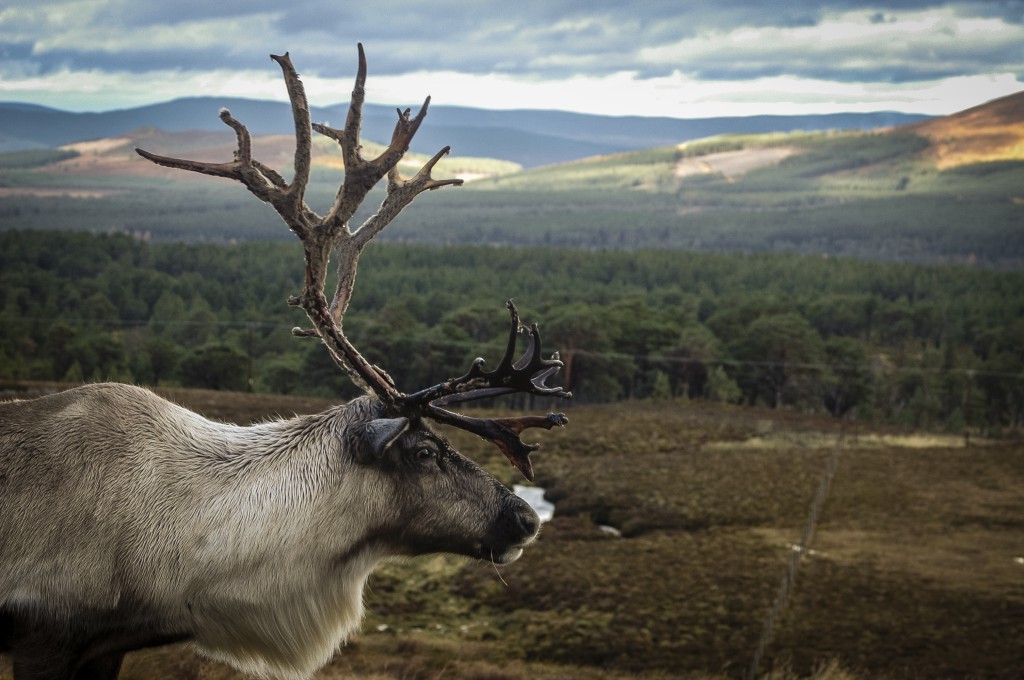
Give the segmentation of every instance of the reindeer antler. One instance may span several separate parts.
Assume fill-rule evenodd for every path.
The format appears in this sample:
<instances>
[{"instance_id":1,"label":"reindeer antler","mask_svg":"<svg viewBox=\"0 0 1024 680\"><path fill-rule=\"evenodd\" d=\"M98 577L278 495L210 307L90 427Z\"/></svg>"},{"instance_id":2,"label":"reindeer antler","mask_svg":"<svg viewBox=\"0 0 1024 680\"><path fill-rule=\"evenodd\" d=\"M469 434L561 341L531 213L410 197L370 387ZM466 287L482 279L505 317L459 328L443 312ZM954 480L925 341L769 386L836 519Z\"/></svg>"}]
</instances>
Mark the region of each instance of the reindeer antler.
<instances>
[{"instance_id":1,"label":"reindeer antler","mask_svg":"<svg viewBox=\"0 0 1024 680\"><path fill-rule=\"evenodd\" d=\"M511 325L506 350L496 369L492 371L483 371L484 359L476 358L464 375L400 398L400 403L423 411L428 417L474 433L495 443L515 467L531 482L534 476L529 454L539 446L524 444L519 436L525 428L550 428L567 424L568 420L564 414L549 413L545 416L529 416L495 419L474 418L446 410L442 406L518 392L569 399L572 394L561 387L548 387L544 382L563 366L556 353L549 359L542 359L540 333L535 323L528 330L522 326L514 303L510 299L506 304L511 316ZM528 334L529 342L527 349L519 359L515 359L518 336L524 333Z\"/></svg>"},{"instance_id":2,"label":"reindeer antler","mask_svg":"<svg viewBox=\"0 0 1024 680\"><path fill-rule=\"evenodd\" d=\"M495 443L528 479L534 478L528 453L538 447L524 444L518 436L525 428L564 425L568 419L562 414L493 419L473 418L446 410L444 405L517 392L566 398L572 395L561 388L545 386L544 382L563 365L556 356L546 360L540 357L540 337L535 325L529 331L529 348L520 360L514 360L517 337L523 332L515 306L509 301L512 326L506 354L493 372L483 371L483 359L476 360L466 374L410 395L399 391L386 372L367 361L345 336L341 325L353 291L359 257L367 244L422 192L464 182L460 179L432 179L431 171L450 148L440 149L413 178L403 179L396 168L428 111L430 97L414 117L409 109L400 110L390 144L376 159L363 159L359 142L367 67L363 47L359 43L357 75L344 128L340 130L311 122L305 90L288 54L270 57L281 66L291 105L296 139L293 180L289 183L280 174L252 157L250 132L225 109L220 112L221 120L236 132L237 146L232 162L213 163L159 156L136 148L140 156L161 165L240 181L256 197L272 205L287 225L302 240L305 257L305 278L302 293L289 299L289 304L303 308L315 328L292 330L296 336L319 336L334 360L363 389L372 393L394 410L410 416L423 416L473 432ZM309 208L304 199L310 175L313 130L336 141L341 147L345 168L345 178L328 213L322 217ZM387 175L387 194L378 211L353 231L348 223L371 189ZM324 291L331 250L337 257L337 286L329 304Z\"/></svg>"}]
</instances>

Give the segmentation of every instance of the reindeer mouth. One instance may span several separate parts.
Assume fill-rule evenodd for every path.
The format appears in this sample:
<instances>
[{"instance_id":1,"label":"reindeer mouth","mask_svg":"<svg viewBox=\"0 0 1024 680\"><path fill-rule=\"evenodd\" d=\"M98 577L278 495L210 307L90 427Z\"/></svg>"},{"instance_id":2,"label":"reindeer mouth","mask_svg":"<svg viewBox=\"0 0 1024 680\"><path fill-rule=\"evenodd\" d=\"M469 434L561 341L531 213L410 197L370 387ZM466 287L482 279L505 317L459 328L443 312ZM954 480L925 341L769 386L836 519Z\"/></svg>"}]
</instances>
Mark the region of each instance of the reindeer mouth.
<instances>
[{"instance_id":1,"label":"reindeer mouth","mask_svg":"<svg viewBox=\"0 0 1024 680\"><path fill-rule=\"evenodd\" d=\"M524 546L511 546L500 552L495 550L485 548L486 555L484 558L496 565L502 566L510 564L514 562L520 558L524 551Z\"/></svg>"},{"instance_id":2,"label":"reindeer mouth","mask_svg":"<svg viewBox=\"0 0 1024 680\"><path fill-rule=\"evenodd\" d=\"M513 563L521 557L525 549L536 541L537 535L533 535L521 542L494 546L482 545L480 551L479 558L483 560L488 561L495 565L503 566Z\"/></svg>"}]
</instances>

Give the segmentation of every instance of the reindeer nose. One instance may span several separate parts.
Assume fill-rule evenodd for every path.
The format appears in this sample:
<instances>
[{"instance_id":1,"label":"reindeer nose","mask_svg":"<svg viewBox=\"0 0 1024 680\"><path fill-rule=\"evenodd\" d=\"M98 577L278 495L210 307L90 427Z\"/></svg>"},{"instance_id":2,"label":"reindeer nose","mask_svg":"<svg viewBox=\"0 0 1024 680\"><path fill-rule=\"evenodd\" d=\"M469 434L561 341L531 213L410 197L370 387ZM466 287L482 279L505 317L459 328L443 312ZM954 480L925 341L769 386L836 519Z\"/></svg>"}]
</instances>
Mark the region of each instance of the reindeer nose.
<instances>
[{"instance_id":1,"label":"reindeer nose","mask_svg":"<svg viewBox=\"0 0 1024 680\"><path fill-rule=\"evenodd\" d=\"M525 534L529 536L532 536L537 534L540 528L541 522L537 513L530 508L528 513L522 513L519 517L519 522Z\"/></svg>"},{"instance_id":2,"label":"reindeer nose","mask_svg":"<svg viewBox=\"0 0 1024 680\"><path fill-rule=\"evenodd\" d=\"M530 505L518 498L519 503L515 510L515 522L523 537L528 538L535 536L539 532L541 523L540 518Z\"/></svg>"}]
</instances>

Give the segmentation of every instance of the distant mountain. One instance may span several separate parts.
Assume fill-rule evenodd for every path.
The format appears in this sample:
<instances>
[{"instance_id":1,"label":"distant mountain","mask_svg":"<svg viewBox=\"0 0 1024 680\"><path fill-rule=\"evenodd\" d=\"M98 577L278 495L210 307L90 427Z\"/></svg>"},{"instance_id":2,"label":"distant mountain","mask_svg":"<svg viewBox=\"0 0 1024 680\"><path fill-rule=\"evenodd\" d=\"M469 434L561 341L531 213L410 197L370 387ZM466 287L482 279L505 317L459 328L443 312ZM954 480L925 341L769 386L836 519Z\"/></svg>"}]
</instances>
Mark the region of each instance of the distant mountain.
<instances>
[{"instance_id":1,"label":"distant mountain","mask_svg":"<svg viewBox=\"0 0 1024 680\"><path fill-rule=\"evenodd\" d=\"M676 143L640 150L614 153L531 169L510 177L494 177L487 181L505 189L534 190L608 190L628 188L674 193L684 186L740 196L750 191L751 183L742 180L751 171L783 165L775 174L776 178L786 176L789 183L776 189L783 192L832 175L830 187L868 181L867 177L890 177L903 195L911 178L908 171L927 174L977 164L1024 161L1024 91L950 115L868 130L849 128L839 133L820 134L803 125L793 132L756 133L750 127L743 134L708 137L681 144ZM814 193L828 193L827 187L815 187ZM724 180L724 185L711 189L715 180Z\"/></svg>"},{"instance_id":2,"label":"distant mountain","mask_svg":"<svg viewBox=\"0 0 1024 680\"><path fill-rule=\"evenodd\" d=\"M505 159L529 167L570 161L591 156L668 145L719 134L781 132L798 130L851 129L863 130L911 123L928 117L890 112L801 116L764 116L687 119L630 116L619 117L536 110L500 111L455 107L431 106L428 124L422 127L414 140L413 151L431 154L442 146L451 145L457 155ZM85 140L120 136L139 128L154 127L170 132L191 130L224 131L217 112L225 106L255 134L289 134L292 128L290 109L287 103L233 98L194 97L141 107L97 113L77 113L22 103L0 102L0 151L54 147ZM364 111L364 139L388 141L396 116L394 107L367 104ZM311 108L312 120L340 126L344 120L348 104Z\"/></svg>"},{"instance_id":3,"label":"distant mountain","mask_svg":"<svg viewBox=\"0 0 1024 680\"><path fill-rule=\"evenodd\" d=\"M1008 268L1024 268L1024 93L1020 92L956 114L898 127L861 131L721 135L688 142L594 157L482 179L471 187L475 202L530 207L501 223L494 208L470 230L449 235L449 241L524 242L529 228L544 245L604 248L677 248L723 251L781 251L913 262L950 262ZM390 236L408 238L413 233L396 230ZM431 201L422 212L444 208Z\"/></svg>"},{"instance_id":4,"label":"distant mountain","mask_svg":"<svg viewBox=\"0 0 1024 680\"><path fill-rule=\"evenodd\" d=\"M724 119L713 121L619 118L536 111L502 112L438 108L420 131L418 146L429 154L450 141L459 153L440 160L435 176L467 179L460 191L441 191L418 203L382 235L384 239L439 244L505 244L583 248L641 248L760 252L791 252L911 262L946 262L1024 269L1024 94L1017 94L954 115L879 128L900 118L882 116ZM149 239L221 242L291 238L276 216L236 183L168 169L144 161L132 150L135 146L171 156L216 162L231 158L236 146L232 131L219 123L215 101L198 98L123 113L74 115L38 107L0 107L4 133L50 148L0 156L0 229L122 230ZM252 128L254 156L289 177L295 144L285 105L240 100L225 103ZM344 171L339 147L324 138L313 145L308 205L322 212L331 206ZM383 148L371 140L389 139L395 111L373 106L367 110L365 152L373 156ZM344 106L314 110L314 118L342 126ZM407 157L403 171L413 172L430 156ZM31 118L56 136L32 138ZM706 135L734 126L743 132L686 140L687 135ZM382 188L365 204L363 216L380 204ZM601 153L643 143L641 149ZM828 131L806 130L816 124L829 127ZM51 147L68 139L60 153Z\"/></svg>"}]
</instances>

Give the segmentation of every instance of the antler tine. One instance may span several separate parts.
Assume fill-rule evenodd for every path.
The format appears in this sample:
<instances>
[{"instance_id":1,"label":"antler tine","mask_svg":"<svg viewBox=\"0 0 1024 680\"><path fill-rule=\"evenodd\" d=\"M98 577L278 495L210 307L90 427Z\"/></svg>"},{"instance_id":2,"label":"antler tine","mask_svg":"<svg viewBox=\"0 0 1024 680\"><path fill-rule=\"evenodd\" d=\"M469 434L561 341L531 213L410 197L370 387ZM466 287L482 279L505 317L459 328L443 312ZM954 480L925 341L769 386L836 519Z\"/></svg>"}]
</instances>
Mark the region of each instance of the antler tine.
<instances>
[{"instance_id":1,"label":"antler tine","mask_svg":"<svg viewBox=\"0 0 1024 680\"><path fill-rule=\"evenodd\" d=\"M562 413L549 413L545 416L529 416L489 419L476 418L456 413L431 405L426 410L427 415L434 420L468 431L492 442L498 447L514 467L520 471L528 481L534 481L534 472L530 454L539 448L539 444L526 444L519 438L522 431L529 428L537 428L550 429L568 424L568 418Z\"/></svg>"},{"instance_id":2,"label":"antler tine","mask_svg":"<svg viewBox=\"0 0 1024 680\"><path fill-rule=\"evenodd\" d=\"M506 350L494 371L484 371L485 359L479 358L475 359L465 374L400 398L403 404L416 405L430 403L444 405L493 397L516 392L570 399L572 394L561 387L549 387L543 383L563 366L556 353L549 359L542 359L539 330L535 324L529 330L529 344L526 351L519 360L514 360L518 337L522 330L517 309L510 299L506 304L510 314L510 330Z\"/></svg>"},{"instance_id":3,"label":"antler tine","mask_svg":"<svg viewBox=\"0 0 1024 680\"><path fill-rule=\"evenodd\" d=\"M351 140L355 143L350 145L350 150L357 154L359 149L358 142L360 136L363 104L365 99L365 85L367 74L367 61L362 43L357 43L358 62L357 73L351 98L349 111L346 117L345 132L346 138Z\"/></svg>"},{"instance_id":4,"label":"antler tine","mask_svg":"<svg viewBox=\"0 0 1024 680\"><path fill-rule=\"evenodd\" d=\"M336 141L342 147L343 159L346 168L354 167L363 162L360 153L360 147L359 142L361 130L362 110L365 97L365 84L367 72L367 66L365 52L362 43L357 43L358 63L356 79L351 96L344 129L339 130L320 123L312 123L311 127L315 131Z\"/></svg>"},{"instance_id":5,"label":"antler tine","mask_svg":"<svg viewBox=\"0 0 1024 680\"><path fill-rule=\"evenodd\" d=\"M493 442L517 469L529 480L533 479L532 463L529 454L539 446L525 444L518 435L527 428L550 428L567 424L568 418L562 413L550 413L545 416L527 416L493 419L475 418L450 411L441 406L516 393L522 393L571 399L572 393L561 387L549 387L544 382L563 366L556 352L550 360L542 358L539 329L534 323L527 332L529 345L517 361L515 357L518 336L524 332L515 304L510 299L506 304L510 317L509 343L498 365L493 371L483 371L484 359L476 358L463 376L446 381L411 395L400 397L399 404L407 408L420 409L430 418L474 433Z\"/></svg>"},{"instance_id":6,"label":"antler tine","mask_svg":"<svg viewBox=\"0 0 1024 680\"><path fill-rule=\"evenodd\" d=\"M144 158L162 166L232 179L243 183L252 193L265 202L272 202L275 190L283 190L286 186L282 176L253 160L251 152L251 136L246 126L234 118L228 109L222 108L219 114L220 119L235 131L237 145L233 161L222 163L205 162L171 157L154 154L139 148L135 149L136 153Z\"/></svg>"},{"instance_id":7,"label":"antler tine","mask_svg":"<svg viewBox=\"0 0 1024 680\"><path fill-rule=\"evenodd\" d=\"M502 357L496 370L500 372L507 372L516 367L515 366L514 358L519 334L522 332L522 325L518 311L512 299L506 301L506 308L510 315L510 326L508 339L505 352Z\"/></svg>"},{"instance_id":8,"label":"antler tine","mask_svg":"<svg viewBox=\"0 0 1024 680\"><path fill-rule=\"evenodd\" d=\"M407 206L422 192L446 186L461 186L465 180L457 178L438 180L432 179L431 172L433 168L442 157L450 152L450 147L446 146L438 152L410 179L403 181L395 165L388 172L389 183L386 196L377 213L369 217L353 235L359 243L366 243L382 230Z\"/></svg>"},{"instance_id":9,"label":"antler tine","mask_svg":"<svg viewBox=\"0 0 1024 680\"><path fill-rule=\"evenodd\" d=\"M138 148L134 149L141 157L163 166L232 179L240 182L257 198L272 205L291 230L304 240L321 218L304 204L304 194L309 177L311 143L308 119L308 107L303 87L287 53L282 56L270 55L281 66L292 106L296 132L295 177L290 186L280 174L252 157L251 136L246 126L232 116L228 108L221 109L219 116L223 122L235 131L237 147L232 161L224 163L205 162L157 155Z\"/></svg>"},{"instance_id":10,"label":"antler tine","mask_svg":"<svg viewBox=\"0 0 1024 680\"><path fill-rule=\"evenodd\" d=\"M319 124L311 126L314 130L335 140L341 146L345 165L345 180L325 221L338 229L349 221L369 191L385 176L390 174L407 151L412 139L426 116L431 101L428 95L416 116L412 118L410 109L398 110L398 117L389 146L377 157L369 161L361 156L359 139L365 95L366 64L364 49L359 44L359 67L344 130L338 130ZM462 180L446 180L431 186L424 186L413 193L407 200L401 201L401 207L407 205L416 194L425 189L450 184L461 184ZM367 242L388 223L388 219L372 233L361 237ZM436 160L426 164L432 168Z\"/></svg>"},{"instance_id":11,"label":"antler tine","mask_svg":"<svg viewBox=\"0 0 1024 680\"><path fill-rule=\"evenodd\" d=\"M294 156L294 178L287 192L297 211L304 202L304 195L310 177L312 140L309 107L303 85L290 59L290 55L287 51L284 55L269 55L281 67L290 101L293 116L296 144Z\"/></svg>"},{"instance_id":12,"label":"antler tine","mask_svg":"<svg viewBox=\"0 0 1024 680\"><path fill-rule=\"evenodd\" d=\"M375 159L367 160L362 157L359 139L365 95L366 61L364 48L358 44L359 66L344 129L339 130L320 124L313 124L312 129L334 140L341 146L345 167L345 178L324 221L324 229L333 234L348 233L352 239L338 243L338 274L335 294L330 306L331 315L339 326L352 294L355 280L355 264L363 248L395 218L420 193L447 185L458 186L464 182L460 179L434 180L429 174L440 158L450 150L448 146L432 158L415 177L408 181L399 181L396 168L428 111L430 100L428 96L415 118L409 109L399 111L390 145ZM348 229L348 222L369 192L386 174L389 178L387 194L378 211L355 230Z\"/></svg>"}]
</instances>

